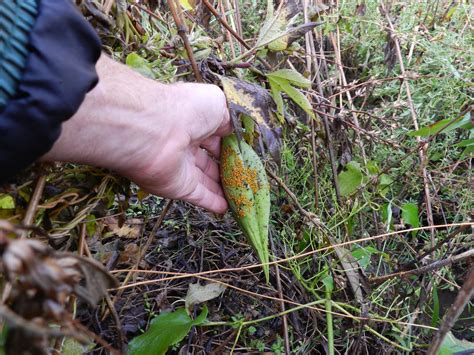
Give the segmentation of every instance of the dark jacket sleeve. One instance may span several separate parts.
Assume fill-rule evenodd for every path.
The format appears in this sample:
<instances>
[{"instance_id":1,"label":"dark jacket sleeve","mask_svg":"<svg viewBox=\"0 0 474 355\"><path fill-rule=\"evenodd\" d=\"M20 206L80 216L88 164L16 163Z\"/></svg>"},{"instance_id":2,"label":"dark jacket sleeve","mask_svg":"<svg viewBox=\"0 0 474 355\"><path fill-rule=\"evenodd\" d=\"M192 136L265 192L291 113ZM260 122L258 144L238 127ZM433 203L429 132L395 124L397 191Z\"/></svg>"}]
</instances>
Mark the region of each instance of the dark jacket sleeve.
<instances>
[{"instance_id":1,"label":"dark jacket sleeve","mask_svg":"<svg viewBox=\"0 0 474 355\"><path fill-rule=\"evenodd\" d=\"M95 65L101 53L101 45L97 34L77 10L70 0L8 0L0 2L0 31L12 34L0 40L0 52L0 181L4 181L49 151L60 134L61 123L69 118L77 111L85 96L96 84L98 80Z\"/></svg>"}]
</instances>

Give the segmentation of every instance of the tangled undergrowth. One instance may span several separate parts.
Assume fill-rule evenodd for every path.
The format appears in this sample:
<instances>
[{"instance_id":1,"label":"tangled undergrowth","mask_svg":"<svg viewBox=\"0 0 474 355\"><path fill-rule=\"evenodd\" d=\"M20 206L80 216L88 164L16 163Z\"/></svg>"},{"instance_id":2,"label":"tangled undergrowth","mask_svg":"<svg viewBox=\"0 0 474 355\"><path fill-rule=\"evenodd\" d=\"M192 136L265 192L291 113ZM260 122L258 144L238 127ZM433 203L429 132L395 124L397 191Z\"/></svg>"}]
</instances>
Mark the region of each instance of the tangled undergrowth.
<instances>
[{"instance_id":1,"label":"tangled undergrowth","mask_svg":"<svg viewBox=\"0 0 474 355\"><path fill-rule=\"evenodd\" d=\"M215 216L178 201L169 201L150 195L110 172L79 165L37 165L0 189L0 249L4 274L0 314L5 321L2 339L7 353L24 346L26 338L34 352L99 353L127 352L149 353L168 348L169 353L244 353L248 352L354 354L423 353L440 349L446 353L474 348L474 306L470 300L474 280L472 158L473 46L472 5L462 1L381 2L375 0L330 2L286 1L279 5L259 0L179 1L177 21L186 25L188 31L178 33L176 19L165 4L157 1L94 0L76 2L102 38L104 51L148 77L164 82L203 80L220 84L219 77L233 78L258 87L250 104L261 110L259 89L272 96L271 113L256 124L254 137L271 179L272 201L270 236L270 283L266 283L259 260L229 215ZM43 259L56 268L66 263L74 272L56 277L50 267L52 287L39 287L44 282L27 274L41 267ZM75 269L77 261L86 258L100 262L119 282L119 287L104 281L103 268L92 262L95 272ZM17 243L28 246L32 256L25 269L17 270L12 260ZM91 307L90 293L96 284L107 284L112 288L98 307ZM21 296L35 293L37 309L32 313ZM24 241L26 236L49 245L56 254ZM283 69L300 74L285 79L273 73ZM54 282L64 283L75 296L66 295ZM172 329L172 315L185 320ZM442 344L437 344L440 332L449 333ZM244 122L243 135L249 134L249 122ZM192 55L186 51L183 40L189 42ZM281 14L297 14L291 21ZM85 295L78 291L79 283L85 287Z\"/></svg>"}]
</instances>

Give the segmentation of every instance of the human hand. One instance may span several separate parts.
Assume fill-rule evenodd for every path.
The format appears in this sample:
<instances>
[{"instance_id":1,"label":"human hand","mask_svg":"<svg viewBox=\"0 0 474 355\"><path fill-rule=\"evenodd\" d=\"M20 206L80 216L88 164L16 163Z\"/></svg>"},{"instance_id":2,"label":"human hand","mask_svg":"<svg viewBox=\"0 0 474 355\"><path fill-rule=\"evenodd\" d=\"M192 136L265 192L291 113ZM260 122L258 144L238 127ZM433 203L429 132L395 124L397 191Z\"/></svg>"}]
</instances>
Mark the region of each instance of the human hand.
<instances>
[{"instance_id":1,"label":"human hand","mask_svg":"<svg viewBox=\"0 0 474 355\"><path fill-rule=\"evenodd\" d=\"M224 213L227 209L227 204L220 183L219 165L211 158L219 159L221 138L232 131L224 94L217 86L211 85L189 83L170 85L168 89L171 96L170 106L166 110L166 119L161 120L163 127L156 127L170 133L163 137L164 144L147 144L149 148L129 160L125 165L125 169L119 168L119 171L146 190L160 196L187 201L216 213Z\"/></svg>"},{"instance_id":2,"label":"human hand","mask_svg":"<svg viewBox=\"0 0 474 355\"><path fill-rule=\"evenodd\" d=\"M232 131L224 93L216 86L212 85L187 83L164 85L143 77L125 66L114 62L103 55L97 66L100 82L87 96L77 113L63 125L62 133L52 150L42 159L83 163L112 169L127 177L149 192L164 197L184 200L217 213L226 212L227 206L219 180L219 172L218 165L212 158L218 159L220 155L220 139Z\"/></svg>"}]
</instances>

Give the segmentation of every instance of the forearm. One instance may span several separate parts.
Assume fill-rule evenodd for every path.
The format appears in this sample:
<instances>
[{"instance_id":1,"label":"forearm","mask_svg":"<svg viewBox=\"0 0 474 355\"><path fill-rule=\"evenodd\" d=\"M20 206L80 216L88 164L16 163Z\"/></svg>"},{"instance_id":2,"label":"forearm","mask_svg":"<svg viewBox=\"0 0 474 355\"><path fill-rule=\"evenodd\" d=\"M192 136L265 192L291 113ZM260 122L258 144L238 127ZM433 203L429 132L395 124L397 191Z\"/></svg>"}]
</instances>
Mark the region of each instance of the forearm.
<instances>
[{"instance_id":1,"label":"forearm","mask_svg":"<svg viewBox=\"0 0 474 355\"><path fill-rule=\"evenodd\" d=\"M167 107L170 88L163 84L147 79L121 64L115 62L103 54L99 60L96 67L99 77L99 83L86 97L78 112L69 120L63 124L63 132L51 151L44 156L42 160L51 161L64 161L94 165L98 165L112 169L119 170L125 165L123 160L139 159L143 150L154 148L165 140L156 138L170 136L169 125L159 123L167 118L164 114L156 118L156 106ZM149 135L151 129L157 132L153 135ZM146 140L153 136L153 143ZM158 124L150 126L153 121Z\"/></svg>"},{"instance_id":2,"label":"forearm","mask_svg":"<svg viewBox=\"0 0 474 355\"><path fill-rule=\"evenodd\" d=\"M100 55L101 42L92 27L82 17L70 0L23 0L21 1L0 1L0 33L6 33L0 46L0 167L0 181L6 180L36 160L48 151L59 136L61 124L72 116L79 108L87 92L93 88L97 82L95 65Z\"/></svg>"}]
</instances>

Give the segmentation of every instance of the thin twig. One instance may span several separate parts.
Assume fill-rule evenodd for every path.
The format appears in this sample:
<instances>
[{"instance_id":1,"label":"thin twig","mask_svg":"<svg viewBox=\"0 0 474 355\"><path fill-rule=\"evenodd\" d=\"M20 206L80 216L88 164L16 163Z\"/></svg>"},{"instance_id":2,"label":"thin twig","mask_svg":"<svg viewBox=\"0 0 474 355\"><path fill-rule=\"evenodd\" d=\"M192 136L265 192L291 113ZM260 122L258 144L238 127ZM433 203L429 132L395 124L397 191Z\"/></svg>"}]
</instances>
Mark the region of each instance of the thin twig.
<instances>
[{"instance_id":1,"label":"thin twig","mask_svg":"<svg viewBox=\"0 0 474 355\"><path fill-rule=\"evenodd\" d=\"M283 188L293 201L302 215L308 219L315 227L324 231L329 245L331 245L336 253L348 280L355 297L361 304L363 302L363 298L361 286L362 285L358 271L358 266L354 261L349 251L348 251L331 236L330 232L314 213L309 212L302 207L296 196L278 176L269 169L266 169L268 174Z\"/></svg>"},{"instance_id":2,"label":"thin twig","mask_svg":"<svg viewBox=\"0 0 474 355\"><path fill-rule=\"evenodd\" d=\"M38 207L38 205L43 193L46 181L46 174L41 174L37 179L35 188L30 200L26 213L23 220L23 225L28 226L33 224L34 220ZM21 234L21 238L25 238L29 235L29 230L24 230Z\"/></svg>"},{"instance_id":3,"label":"thin twig","mask_svg":"<svg viewBox=\"0 0 474 355\"><path fill-rule=\"evenodd\" d=\"M464 283L455 300L445 315L441 324L432 342L430 347L427 352L427 355L433 355L437 354L440 347L445 337L450 330L453 326L463 311L465 307L474 295L474 266L471 266L471 268L464 282Z\"/></svg>"},{"instance_id":4,"label":"thin twig","mask_svg":"<svg viewBox=\"0 0 474 355\"><path fill-rule=\"evenodd\" d=\"M118 340L122 349L125 350L125 346L123 330L119 316L108 292L105 296L106 303L110 312L111 312L113 318L116 325L117 330ZM87 231L85 222L81 229L81 240L80 244L81 248L84 253L88 258L93 259L93 257L91 253L88 245L85 239Z\"/></svg>"},{"instance_id":5,"label":"thin twig","mask_svg":"<svg viewBox=\"0 0 474 355\"><path fill-rule=\"evenodd\" d=\"M277 290L278 293L281 312L284 313L286 309L285 304L283 297L283 293L280 275L280 269L277 263L275 266L275 271ZM282 328L285 345L286 354L291 354L291 350L289 336L287 315L283 313L282 320ZM270 245L273 253L275 256L276 251L273 239L273 235L270 233Z\"/></svg>"},{"instance_id":6,"label":"thin twig","mask_svg":"<svg viewBox=\"0 0 474 355\"><path fill-rule=\"evenodd\" d=\"M266 170L268 175L272 178L284 189L287 194L293 201L300 213L315 225L319 229L325 229L325 227L314 213L312 213L303 208L299 201L297 197L289 188L274 172L267 168Z\"/></svg>"},{"instance_id":7,"label":"thin twig","mask_svg":"<svg viewBox=\"0 0 474 355\"><path fill-rule=\"evenodd\" d=\"M320 112L318 115L322 117L325 133L325 138L326 144L328 148L329 158L331 166L332 176L332 180L336 195L336 198L339 205L341 204L341 197L339 185L337 179L337 169L336 156L333 145L332 136L327 113L325 109L324 112ZM322 72L321 68L326 66L326 59L323 48L321 43L320 50L320 57L316 58L320 60L314 62L315 67L317 89L320 97L324 97L323 84L322 86L321 78ZM310 43L313 52L314 49L314 41ZM320 37L320 42L324 43L322 35L318 37ZM313 31L314 36L316 36L316 30Z\"/></svg>"},{"instance_id":8,"label":"thin twig","mask_svg":"<svg viewBox=\"0 0 474 355\"><path fill-rule=\"evenodd\" d=\"M150 247L152 242L155 240L155 236L158 230L161 226L167 213L173 202L173 200L168 200L164 207L153 228L149 235L147 240L143 248L141 248L141 252L135 264L137 269L147 252ZM115 304L117 300L123 293L123 289L120 287L117 293L112 300L112 304ZM131 270L125 277L122 283L122 286L126 285L132 276ZM105 312L103 319L107 314Z\"/></svg>"},{"instance_id":9,"label":"thin twig","mask_svg":"<svg viewBox=\"0 0 474 355\"><path fill-rule=\"evenodd\" d=\"M242 22L241 18L240 9L239 5L238 0L233 0L234 7L235 11L235 20L237 32L240 38L241 37L243 36L242 26ZM240 48L240 53L243 53L244 49L245 48L243 44L239 42Z\"/></svg>"},{"instance_id":10,"label":"thin twig","mask_svg":"<svg viewBox=\"0 0 474 355\"><path fill-rule=\"evenodd\" d=\"M389 279L398 277L405 278L411 275L417 275L427 273L433 271L460 261L474 256L474 249L452 256L445 259L439 260L432 263L428 265L415 269L404 271L402 271L386 275L370 278L369 281L377 284L385 281Z\"/></svg>"},{"instance_id":11,"label":"thin twig","mask_svg":"<svg viewBox=\"0 0 474 355\"><path fill-rule=\"evenodd\" d=\"M315 190L314 195L315 200L314 204L315 210L319 210L319 186L317 166L316 146L315 123L315 118L307 116L310 120L311 132L312 164L313 168L314 190ZM312 73L312 58L314 47L311 46L311 44L314 40L312 31L308 31L305 35L306 63L306 70L308 73ZM309 21L308 8L308 0L303 0L303 4L304 20L305 23ZM310 96L308 99L312 105Z\"/></svg>"},{"instance_id":12,"label":"thin twig","mask_svg":"<svg viewBox=\"0 0 474 355\"><path fill-rule=\"evenodd\" d=\"M202 0L202 2L208 9L216 18L226 30L232 34L232 36L246 49L251 51L252 47L246 43L240 35L235 31L232 28L227 22L215 9L209 2L208 0ZM262 58L258 57L257 55L257 59L264 65L267 70L272 70L272 66Z\"/></svg>"},{"instance_id":13,"label":"thin twig","mask_svg":"<svg viewBox=\"0 0 474 355\"><path fill-rule=\"evenodd\" d=\"M14 328L14 327L23 329L37 336L46 337L62 337L67 336L73 338L82 343L87 343L89 339L80 333L76 330L68 329L59 329L46 326L42 326L22 317L3 304L0 304L0 317L8 323L10 327Z\"/></svg>"},{"instance_id":14,"label":"thin twig","mask_svg":"<svg viewBox=\"0 0 474 355\"><path fill-rule=\"evenodd\" d=\"M253 292L240 288L228 283L218 280L203 276L194 276L197 274L189 274L174 272L147 270L135 270L135 272L162 275L177 275L173 278L188 278L195 277L210 282L217 283L240 292L256 297L280 301L296 306L295 308L286 310L285 313L287 314L299 309L306 309L316 311L323 314L328 312L325 308L316 307L315 305L324 303L325 299L321 299L305 304L300 303L284 298L283 299L269 296ZM403 325L408 325L425 329L436 330L434 327L422 324L417 324L384 318L379 318L373 315L359 316L355 316L341 307L343 304L333 301L332 303L345 313L342 313L331 311L331 315L339 316L359 321L371 321L390 324ZM208 322L207 326L224 325L229 324L227 322ZM161 282L170 278L162 278L160 279L152 280L155 282ZM263 319L258 319L250 322L261 322ZM280 315L268 316L271 317L276 317Z\"/></svg>"},{"instance_id":15,"label":"thin twig","mask_svg":"<svg viewBox=\"0 0 474 355\"><path fill-rule=\"evenodd\" d=\"M336 66L339 72L340 81L342 86L346 87L348 85L347 82L344 70L342 67L342 60L340 50L340 44L339 25L337 25L336 32L336 39L332 34L330 37L332 41L333 46L335 50L336 60ZM360 125L359 121L355 112L355 108L352 97L350 91L346 91L346 96L349 103L351 113L354 124L359 130L355 130L357 142L360 148L363 161L365 166L367 163L367 158L365 150L364 143L361 138L360 132Z\"/></svg>"},{"instance_id":16,"label":"thin twig","mask_svg":"<svg viewBox=\"0 0 474 355\"><path fill-rule=\"evenodd\" d=\"M146 242L144 246L141 251L141 253L137 260L136 264L137 268L147 253L152 243L155 239L156 234L161 226L168 212L174 201L170 199L166 203L159 217L150 233Z\"/></svg>"},{"instance_id":17,"label":"thin twig","mask_svg":"<svg viewBox=\"0 0 474 355\"><path fill-rule=\"evenodd\" d=\"M233 40L232 35L229 30L226 30L226 35L228 43L229 41L229 46L231 51L232 59L234 59L236 58L236 54ZM221 12L225 15L227 11L226 11L224 3L222 0L219 0L219 4L221 8ZM226 0L226 4L228 7L230 6L228 0Z\"/></svg>"},{"instance_id":18,"label":"thin twig","mask_svg":"<svg viewBox=\"0 0 474 355\"><path fill-rule=\"evenodd\" d=\"M335 247L339 247L362 243L369 241L372 241L398 235L404 235L408 232L426 230L432 228L431 226L425 226L421 227L413 228L390 232L369 237L362 238L323 247L282 259L271 261L267 263L260 263L243 266L212 270L209 270L197 273L189 273L171 278L160 279L160 281L174 280L183 278L196 277L210 274L232 272L261 268L266 265L270 266L271 265L283 263L299 259L329 250L333 250ZM441 228L465 226L474 226L474 222L465 222L463 223L453 223L449 224L435 225L434 228ZM134 284L122 285L116 289L125 289L153 283L158 280L146 280ZM111 273L129 272L131 270L115 270ZM147 273L147 270L136 270L133 272L142 272Z\"/></svg>"},{"instance_id":19,"label":"thin twig","mask_svg":"<svg viewBox=\"0 0 474 355\"><path fill-rule=\"evenodd\" d=\"M167 2L178 31L178 34L181 38L183 42L189 59L197 82L203 82L203 80L195 59L191 45L187 36L187 27L185 26L180 12L178 13L176 5L175 0L167 0Z\"/></svg>"},{"instance_id":20,"label":"thin twig","mask_svg":"<svg viewBox=\"0 0 474 355\"><path fill-rule=\"evenodd\" d=\"M398 61L400 66L400 70L402 77L402 82L405 87L407 98L407 100L415 130L419 130L417 114L413 102L411 94L410 84L408 80L405 80L406 74L401 51L400 44L388 12L385 7L383 2L380 2L380 8L382 13L385 17L389 26L390 35L393 39L395 46ZM423 183L428 225L433 226L434 224L429 186L428 172L426 166L427 162L426 153L428 143L422 144L421 138L417 136L416 141L420 146L419 151L420 163L422 170ZM435 247L435 238L434 229L430 229L431 235L431 247Z\"/></svg>"},{"instance_id":21,"label":"thin twig","mask_svg":"<svg viewBox=\"0 0 474 355\"><path fill-rule=\"evenodd\" d=\"M455 237L460 233L468 229L468 226L462 226L456 229L445 238L441 240L439 240L437 244L433 247L423 253L416 258L416 261L420 261L430 254L434 251L438 249L444 244L448 242ZM415 264L415 262L410 263L404 267L408 267Z\"/></svg>"}]
</instances>

